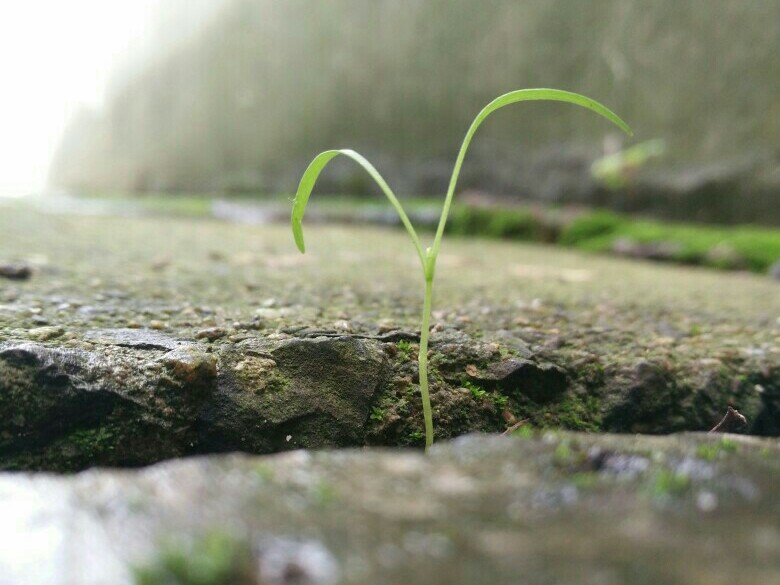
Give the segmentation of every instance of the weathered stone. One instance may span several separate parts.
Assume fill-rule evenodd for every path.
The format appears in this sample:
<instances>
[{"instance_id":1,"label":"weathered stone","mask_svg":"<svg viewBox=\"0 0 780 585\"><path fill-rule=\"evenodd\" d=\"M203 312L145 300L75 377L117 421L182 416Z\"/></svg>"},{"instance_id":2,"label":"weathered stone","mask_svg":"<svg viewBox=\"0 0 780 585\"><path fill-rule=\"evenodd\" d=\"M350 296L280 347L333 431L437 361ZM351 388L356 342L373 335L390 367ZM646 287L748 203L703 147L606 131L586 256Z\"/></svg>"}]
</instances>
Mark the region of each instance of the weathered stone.
<instances>
[{"instance_id":1,"label":"weathered stone","mask_svg":"<svg viewBox=\"0 0 780 585\"><path fill-rule=\"evenodd\" d=\"M483 363L495 360L499 356L498 344L484 342L475 340L464 332L452 329L446 329L432 335L430 344L432 352L430 362L447 380L461 380L466 374L466 369L470 364Z\"/></svg>"},{"instance_id":2,"label":"weathered stone","mask_svg":"<svg viewBox=\"0 0 780 585\"><path fill-rule=\"evenodd\" d=\"M183 342L177 340L158 331L135 328L120 328L118 329L104 329L86 332L84 336L86 340L100 344L142 349L172 350L180 346Z\"/></svg>"},{"instance_id":3,"label":"weathered stone","mask_svg":"<svg viewBox=\"0 0 780 585\"><path fill-rule=\"evenodd\" d=\"M205 434L202 441L211 450L245 450L262 453L299 447L317 447L361 444L370 407L381 385L389 375L389 365L378 342L351 337L275 340L248 339L220 352L220 371L216 393L203 415Z\"/></svg>"},{"instance_id":4,"label":"weathered stone","mask_svg":"<svg viewBox=\"0 0 780 585\"><path fill-rule=\"evenodd\" d=\"M30 278L32 274L32 270L29 265L21 263L13 263L11 264L0 264L0 277L2 277L13 280L26 280Z\"/></svg>"},{"instance_id":5,"label":"weathered stone","mask_svg":"<svg viewBox=\"0 0 780 585\"><path fill-rule=\"evenodd\" d=\"M0 288L0 341L5 349L34 346L36 352L12 363L2 358L1 465L54 470L155 461L180 454L236 449L276 449L305 444L422 445L424 433L417 360L421 282L408 254L389 254L408 245L404 233L325 227L308 266L270 262L293 252L287 227L272 225L262 230L221 224L149 218L83 217L76 221L19 207L0 212L0 257L13 258L26 248L42 267L42 277ZM748 418L747 433L780 434L777 322L780 306L776 283L765 277L674 268L587 255L545 247L454 239L448 240L435 285L436 315L429 348L429 376L436 440L476 430L501 432L515 419L537 428L660 433L713 428L730 403ZM555 364L567 372L566 391L534 398L494 381L476 379L505 362L524 359L538 365ZM318 359L303 351L303 342L345 349L364 344L387 356L387 373L374 377L365 364L356 367L366 375L339 375L341 364L355 361L339 350ZM289 391L294 403L284 414L317 412L260 428L266 407L281 415L269 392ZM159 253L159 233L169 230L165 253L174 260L163 277L148 265ZM292 371L283 343L293 344L318 369ZM66 333L31 345L29 332L44 321ZM211 343L193 341L195 332L216 326L231 333ZM286 310L279 321L252 318L258 306ZM584 270L594 275L591 281L561 281L557 275L566 270ZM343 401L320 409L313 397L330 397L335 384ZM215 280L209 250L220 252L225 276ZM646 359L653 375L639 376L637 359ZM338 320L348 320L353 331L347 335L334 329ZM84 263L84 249L102 249L100 257ZM344 410L347 421L328 422L327 415ZM230 261L245 252L255 257L251 263ZM377 336L379 324L398 328ZM115 329L132 321L142 329ZM376 383L376 393L369 399L367 389Z\"/></svg>"},{"instance_id":6,"label":"weathered stone","mask_svg":"<svg viewBox=\"0 0 780 585\"><path fill-rule=\"evenodd\" d=\"M64 348L8 340L0 345L0 466L8 468L69 470L91 465L137 465L185 454L237 450L266 453L300 447L379 445L420 445L423 439L421 404L417 382L416 349L407 342L386 343L363 336L300 338L286 336L250 337L234 344L200 345L145 331L90 331L90 343L71 339ZM474 431L501 432L512 421L528 417L530 426L651 433L712 428L722 417L724 406L733 402L747 418L749 424L739 432L780 435L779 371L772 367L739 379L730 378L721 360L705 360L693 370L682 370L665 361L640 360L630 367L604 370L592 355L571 363L567 371L541 357L502 357L495 344L476 341L459 331L432 345L431 396L437 438L442 439Z\"/></svg>"},{"instance_id":7,"label":"weathered stone","mask_svg":"<svg viewBox=\"0 0 780 585\"><path fill-rule=\"evenodd\" d=\"M476 370L469 377L477 383L486 387L499 387L508 393L516 392L528 397L537 402L548 402L553 400L567 389L567 378L564 370L555 364L519 358L514 358L491 364L487 368Z\"/></svg>"},{"instance_id":8,"label":"weathered stone","mask_svg":"<svg viewBox=\"0 0 780 585\"><path fill-rule=\"evenodd\" d=\"M227 330L223 328L219 327L212 327L200 330L195 334L195 339L205 339L210 341L214 341L223 337L227 335Z\"/></svg>"},{"instance_id":9,"label":"weathered stone","mask_svg":"<svg viewBox=\"0 0 780 585\"><path fill-rule=\"evenodd\" d=\"M167 374L162 364L142 362L139 356L127 351L98 353L77 349L48 348L32 343L1 343L0 348L0 467L8 469L42 469L71 470L93 465L140 465L183 454L189 450L196 437L194 427L200 408L213 389L214 369L197 365Z\"/></svg>"},{"instance_id":10,"label":"weathered stone","mask_svg":"<svg viewBox=\"0 0 780 585\"><path fill-rule=\"evenodd\" d=\"M187 453L240 450L262 453L293 448L362 444L370 407L390 370L380 342L347 337L279 340L251 339L209 354L202 347L144 331L137 337L125 331L91 332L90 339L115 342L122 345L98 346L92 350L47 348L36 344L0 343L0 467L75 470L88 465L137 465ZM168 351L159 349L163 343L175 349Z\"/></svg>"},{"instance_id":11,"label":"weathered stone","mask_svg":"<svg viewBox=\"0 0 780 585\"><path fill-rule=\"evenodd\" d=\"M271 457L221 456L167 462L139 471L91 471L71 477L0 473L0 582L26 585L199 583L205 585L419 583L449 585L481 583L613 583L687 585L713 582L746 585L775 583L780 575L780 491L780 446L777 441L726 435L687 434L663 437L550 433L531 438L472 436L434 446L430 453L391 450L299 451Z\"/></svg>"},{"instance_id":12,"label":"weathered stone","mask_svg":"<svg viewBox=\"0 0 780 585\"><path fill-rule=\"evenodd\" d=\"M701 430L711 429L722 417L725 406L718 412L712 409L714 404L727 405L735 401L733 397L739 396L739 410L747 416L749 434L776 435L780 430L780 410L777 400L777 380L780 370L775 367L745 379L731 379L722 367L703 368L693 373L682 373L669 361L652 361L643 359L636 362L633 366L611 373L606 383L605 394L608 398L603 419L603 428L611 432L662 433L686 430L695 427Z\"/></svg>"},{"instance_id":13,"label":"weathered stone","mask_svg":"<svg viewBox=\"0 0 780 585\"><path fill-rule=\"evenodd\" d=\"M47 341L61 336L65 333L65 329L60 326L44 326L42 327L34 328L28 331L28 337L33 340L42 341Z\"/></svg>"},{"instance_id":14,"label":"weathered stone","mask_svg":"<svg viewBox=\"0 0 780 585\"><path fill-rule=\"evenodd\" d=\"M187 346L183 346L166 353L159 359L169 370L173 378L190 387L196 387L202 385L210 385L217 376L217 359L211 354L205 353L198 348Z\"/></svg>"},{"instance_id":15,"label":"weathered stone","mask_svg":"<svg viewBox=\"0 0 780 585\"><path fill-rule=\"evenodd\" d=\"M777 280L780 280L780 261L776 262L769 268L768 273L769 276Z\"/></svg>"}]
</instances>

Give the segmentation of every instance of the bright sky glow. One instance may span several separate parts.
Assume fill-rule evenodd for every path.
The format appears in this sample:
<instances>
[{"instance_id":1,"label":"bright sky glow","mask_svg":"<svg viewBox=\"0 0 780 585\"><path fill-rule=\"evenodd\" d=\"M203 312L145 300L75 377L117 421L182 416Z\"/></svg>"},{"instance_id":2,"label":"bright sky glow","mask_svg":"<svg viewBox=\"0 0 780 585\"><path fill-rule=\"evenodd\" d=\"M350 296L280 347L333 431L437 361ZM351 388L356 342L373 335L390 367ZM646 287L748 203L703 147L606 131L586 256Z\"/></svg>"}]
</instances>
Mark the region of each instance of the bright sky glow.
<instances>
[{"instance_id":1,"label":"bright sky glow","mask_svg":"<svg viewBox=\"0 0 780 585\"><path fill-rule=\"evenodd\" d=\"M44 188L49 161L56 148L61 131L72 113L81 105L98 106L101 102L106 83L114 66L125 61L129 53L144 43L148 19L158 0L0 0L0 196L24 195Z\"/></svg>"}]
</instances>

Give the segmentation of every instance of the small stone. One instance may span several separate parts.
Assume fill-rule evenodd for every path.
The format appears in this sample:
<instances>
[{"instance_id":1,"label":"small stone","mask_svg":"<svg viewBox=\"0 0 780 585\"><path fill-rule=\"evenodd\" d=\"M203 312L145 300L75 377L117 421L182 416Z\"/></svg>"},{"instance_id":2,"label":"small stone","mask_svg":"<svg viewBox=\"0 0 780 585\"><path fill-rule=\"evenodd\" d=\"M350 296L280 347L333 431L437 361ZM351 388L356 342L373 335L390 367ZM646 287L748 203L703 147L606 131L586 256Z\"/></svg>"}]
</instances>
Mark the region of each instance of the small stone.
<instances>
[{"instance_id":1,"label":"small stone","mask_svg":"<svg viewBox=\"0 0 780 585\"><path fill-rule=\"evenodd\" d=\"M151 269L158 272L163 270L170 266L171 262L170 258L166 257L160 257L153 260L150 265Z\"/></svg>"},{"instance_id":2,"label":"small stone","mask_svg":"<svg viewBox=\"0 0 780 585\"><path fill-rule=\"evenodd\" d=\"M188 347L182 347L167 353L160 359L170 370L176 379L187 385L194 386L205 385L217 377L217 361L214 356Z\"/></svg>"},{"instance_id":3,"label":"small stone","mask_svg":"<svg viewBox=\"0 0 780 585\"><path fill-rule=\"evenodd\" d=\"M40 341L47 341L61 336L65 333L65 329L60 326L45 326L32 329L28 331L28 338Z\"/></svg>"},{"instance_id":4,"label":"small stone","mask_svg":"<svg viewBox=\"0 0 780 585\"><path fill-rule=\"evenodd\" d=\"M777 261L769 268L768 273L769 276L777 280L780 280L780 261Z\"/></svg>"},{"instance_id":5,"label":"small stone","mask_svg":"<svg viewBox=\"0 0 780 585\"><path fill-rule=\"evenodd\" d=\"M745 266L745 260L737 250L732 246L727 244L722 243L715 246L705 254L705 261L707 264L723 268L735 269Z\"/></svg>"},{"instance_id":6,"label":"small stone","mask_svg":"<svg viewBox=\"0 0 780 585\"><path fill-rule=\"evenodd\" d=\"M167 326L166 325L163 321L157 320L154 320L150 321L149 327L154 330L159 330L163 329Z\"/></svg>"},{"instance_id":7,"label":"small stone","mask_svg":"<svg viewBox=\"0 0 780 585\"><path fill-rule=\"evenodd\" d=\"M510 392L516 391L538 402L545 402L551 400L565 391L567 387L567 379L565 371L557 365L547 362L540 362L519 358L511 358L504 361L493 364L471 376L475 382L487 388L499 387Z\"/></svg>"},{"instance_id":8,"label":"small stone","mask_svg":"<svg viewBox=\"0 0 780 585\"><path fill-rule=\"evenodd\" d=\"M697 507L703 512L712 512L718 507L718 499L716 495L710 491L706 490L702 490L697 494L696 501Z\"/></svg>"},{"instance_id":9,"label":"small stone","mask_svg":"<svg viewBox=\"0 0 780 585\"><path fill-rule=\"evenodd\" d=\"M166 335L151 330L137 329L102 329L88 331L83 335L86 341L103 345L114 345L118 346L149 350L172 350L177 348L183 343L175 339Z\"/></svg>"},{"instance_id":10,"label":"small stone","mask_svg":"<svg viewBox=\"0 0 780 585\"><path fill-rule=\"evenodd\" d=\"M295 583L317 585L334 585L341 580L341 572L338 562L328 549L317 541L299 541L283 538L272 538L258 544L257 572L259 577L259 582L271 585L282 585Z\"/></svg>"},{"instance_id":11,"label":"small stone","mask_svg":"<svg viewBox=\"0 0 780 585\"><path fill-rule=\"evenodd\" d=\"M382 334L397 330L398 328L392 320L388 319L381 319L378 323L378 333Z\"/></svg>"},{"instance_id":12,"label":"small stone","mask_svg":"<svg viewBox=\"0 0 780 585\"><path fill-rule=\"evenodd\" d=\"M211 327L205 329L199 330L195 335L195 339L205 339L209 341L214 341L225 336L228 332L224 329L219 327Z\"/></svg>"},{"instance_id":13,"label":"small stone","mask_svg":"<svg viewBox=\"0 0 780 585\"><path fill-rule=\"evenodd\" d=\"M14 280L26 280L30 278L32 274L32 270L29 265L22 263L9 263L7 264L0 264L0 277L2 277Z\"/></svg>"}]
</instances>

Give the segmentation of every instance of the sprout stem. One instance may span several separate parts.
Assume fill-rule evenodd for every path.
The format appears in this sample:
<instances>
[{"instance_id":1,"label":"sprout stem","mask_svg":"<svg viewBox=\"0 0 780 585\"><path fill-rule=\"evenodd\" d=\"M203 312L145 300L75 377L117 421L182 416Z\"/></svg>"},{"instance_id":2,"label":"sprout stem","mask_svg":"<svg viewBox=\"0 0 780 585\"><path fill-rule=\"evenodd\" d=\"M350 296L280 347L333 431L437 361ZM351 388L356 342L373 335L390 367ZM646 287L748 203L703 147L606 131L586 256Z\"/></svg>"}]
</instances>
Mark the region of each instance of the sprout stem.
<instances>
[{"instance_id":1,"label":"sprout stem","mask_svg":"<svg viewBox=\"0 0 780 585\"><path fill-rule=\"evenodd\" d=\"M420 390L422 400L425 429L425 443L426 449L432 445L434 437L433 432L432 412L430 400L428 380L428 344L432 303L432 274L430 278L426 274L425 283L425 292L421 328L419 354L418 358Z\"/></svg>"}]
</instances>

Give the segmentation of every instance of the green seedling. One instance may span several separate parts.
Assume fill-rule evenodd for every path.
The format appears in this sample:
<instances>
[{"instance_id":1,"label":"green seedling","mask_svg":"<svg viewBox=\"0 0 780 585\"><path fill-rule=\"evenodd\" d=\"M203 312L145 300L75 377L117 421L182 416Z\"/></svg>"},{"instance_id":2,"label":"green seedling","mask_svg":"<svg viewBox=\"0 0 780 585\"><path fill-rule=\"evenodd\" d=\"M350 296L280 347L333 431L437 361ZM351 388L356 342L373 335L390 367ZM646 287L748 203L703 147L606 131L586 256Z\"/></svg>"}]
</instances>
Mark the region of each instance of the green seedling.
<instances>
[{"instance_id":1,"label":"green seedling","mask_svg":"<svg viewBox=\"0 0 780 585\"><path fill-rule=\"evenodd\" d=\"M625 188L640 169L653 159L663 156L666 150L665 141L661 139L655 139L643 142L620 151L606 155L594 161L591 167L592 176L610 189L615 190Z\"/></svg>"},{"instance_id":2,"label":"green seedling","mask_svg":"<svg viewBox=\"0 0 780 585\"><path fill-rule=\"evenodd\" d=\"M291 219L293 235L298 248L303 254L305 247L302 226L306 206L317 179L327 164L335 157L341 155L348 157L361 166L378 185L398 214L402 223L409 235L420 261L425 285L419 351L418 357L420 390L424 416L426 449L433 443L434 436L429 391L428 368L428 343L431 315L433 284L437 259L444 231L464 157L472 138L483 121L493 112L505 106L522 101L541 100L568 102L588 109L602 116L619 127L629 135L633 135L628 125L609 109L594 100L579 94L553 89L524 89L506 93L493 100L479 112L467 132L459 151L450 180L438 226L431 246L423 248L417 233L398 199L383 178L371 163L357 152L349 149L327 150L316 156L305 171L300 181L294 202Z\"/></svg>"}]
</instances>

